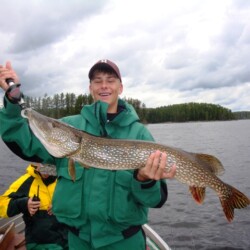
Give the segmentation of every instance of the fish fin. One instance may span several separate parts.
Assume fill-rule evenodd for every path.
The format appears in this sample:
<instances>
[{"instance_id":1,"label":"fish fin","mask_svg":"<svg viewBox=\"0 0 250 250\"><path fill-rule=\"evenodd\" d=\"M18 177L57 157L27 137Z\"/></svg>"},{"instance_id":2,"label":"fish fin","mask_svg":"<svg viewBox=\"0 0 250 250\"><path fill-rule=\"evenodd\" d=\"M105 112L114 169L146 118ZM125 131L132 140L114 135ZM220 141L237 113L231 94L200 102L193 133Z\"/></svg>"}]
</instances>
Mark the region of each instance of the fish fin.
<instances>
[{"instance_id":1,"label":"fish fin","mask_svg":"<svg viewBox=\"0 0 250 250\"><path fill-rule=\"evenodd\" d=\"M196 203L201 204L202 204L205 198L205 194L206 188L204 187L189 186L189 190Z\"/></svg>"},{"instance_id":2,"label":"fish fin","mask_svg":"<svg viewBox=\"0 0 250 250\"><path fill-rule=\"evenodd\" d=\"M85 168L89 169L91 166L86 164L87 163L82 163L81 161L77 161L77 163L80 163L78 164Z\"/></svg>"},{"instance_id":3,"label":"fish fin","mask_svg":"<svg viewBox=\"0 0 250 250\"><path fill-rule=\"evenodd\" d=\"M211 155L205 154L195 154L196 159L201 163L202 163L203 168L204 167L212 173L216 175L222 175L224 172L224 168L222 164L219 159Z\"/></svg>"},{"instance_id":4,"label":"fish fin","mask_svg":"<svg viewBox=\"0 0 250 250\"><path fill-rule=\"evenodd\" d=\"M85 167L83 168L89 169L90 167L91 166L85 164L81 166Z\"/></svg>"},{"instance_id":5,"label":"fish fin","mask_svg":"<svg viewBox=\"0 0 250 250\"><path fill-rule=\"evenodd\" d=\"M68 172L73 182L75 182L76 176L75 165L75 161L71 158L69 158L68 165Z\"/></svg>"},{"instance_id":6,"label":"fish fin","mask_svg":"<svg viewBox=\"0 0 250 250\"><path fill-rule=\"evenodd\" d=\"M225 215L228 221L230 222L233 220L234 216L234 210L235 208L239 209L247 207L249 204L250 206L250 201L248 197L241 192L235 188L229 185L226 186L228 186L230 191L229 190L230 195L224 196L220 196L220 201Z\"/></svg>"}]
</instances>

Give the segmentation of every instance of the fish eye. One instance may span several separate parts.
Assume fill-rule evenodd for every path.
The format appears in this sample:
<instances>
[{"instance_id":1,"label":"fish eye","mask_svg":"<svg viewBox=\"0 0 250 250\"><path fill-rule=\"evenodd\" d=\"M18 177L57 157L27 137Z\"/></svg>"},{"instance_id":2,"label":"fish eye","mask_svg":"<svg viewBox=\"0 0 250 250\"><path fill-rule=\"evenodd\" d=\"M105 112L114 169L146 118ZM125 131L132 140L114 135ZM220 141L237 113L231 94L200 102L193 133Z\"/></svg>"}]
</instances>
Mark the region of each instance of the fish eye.
<instances>
[{"instance_id":1,"label":"fish eye","mask_svg":"<svg viewBox=\"0 0 250 250\"><path fill-rule=\"evenodd\" d=\"M23 118L27 118L28 117L27 114L27 109L26 111L25 109L21 111L21 115Z\"/></svg>"}]
</instances>

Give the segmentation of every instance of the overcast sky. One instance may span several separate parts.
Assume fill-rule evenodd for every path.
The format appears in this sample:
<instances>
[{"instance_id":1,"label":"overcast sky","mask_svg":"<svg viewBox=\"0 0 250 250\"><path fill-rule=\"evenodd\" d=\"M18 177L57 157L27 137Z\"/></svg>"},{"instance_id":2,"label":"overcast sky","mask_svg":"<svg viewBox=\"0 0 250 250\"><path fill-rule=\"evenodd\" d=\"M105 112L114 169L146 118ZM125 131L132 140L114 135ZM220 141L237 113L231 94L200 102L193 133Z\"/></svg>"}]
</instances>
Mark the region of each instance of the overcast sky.
<instances>
[{"instance_id":1,"label":"overcast sky","mask_svg":"<svg viewBox=\"0 0 250 250\"><path fill-rule=\"evenodd\" d=\"M203 102L217 104L235 111L250 110L250 1L244 0L93 0L1 0L0 11L0 64L4 64L7 60L11 61L19 76L24 94L31 96L42 96L46 93L52 96L57 93L66 92L78 94L88 93L88 72L91 66L98 60L107 58L116 62L120 69L124 86L124 91L121 97L127 97L138 99L148 107L157 107L166 105L190 102Z\"/></svg>"}]
</instances>

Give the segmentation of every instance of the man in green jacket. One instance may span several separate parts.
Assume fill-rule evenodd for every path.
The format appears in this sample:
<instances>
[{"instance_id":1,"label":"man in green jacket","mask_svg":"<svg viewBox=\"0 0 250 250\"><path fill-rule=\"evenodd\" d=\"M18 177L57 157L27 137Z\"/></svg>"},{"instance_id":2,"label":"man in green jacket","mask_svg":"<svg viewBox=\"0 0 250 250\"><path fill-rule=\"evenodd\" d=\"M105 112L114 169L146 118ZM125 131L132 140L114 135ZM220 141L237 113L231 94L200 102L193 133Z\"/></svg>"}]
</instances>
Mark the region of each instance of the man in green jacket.
<instances>
[{"instance_id":1,"label":"man in green jacket","mask_svg":"<svg viewBox=\"0 0 250 250\"><path fill-rule=\"evenodd\" d=\"M58 180L53 199L53 212L60 222L64 223L70 228L69 239L69 249L90 249L109 250L146 249L145 237L141 227L148 220L148 208L161 207L167 199L167 187L164 179L173 177L175 173L175 165L169 173L165 171L167 159L166 153L157 151L150 155L144 168L137 170L112 171L93 168L86 169L76 164L76 181L72 182L68 172L68 159L53 158L45 149L30 130L27 121L20 114L20 107L6 94L4 98L4 107L0 114L0 120L1 126L0 131L2 139L10 149L24 159L53 164L57 167ZM145 140L152 141L153 137L144 125L139 122L139 118L132 106L119 98L123 90L122 78L119 69L116 64L107 59L98 61L89 71L89 90L94 100L93 104L84 106L80 114L63 118L63 121L79 129L97 136L103 136L111 138ZM17 84L18 78L8 61L5 66L0 66L0 85L5 91L9 88L5 79L12 78Z\"/></svg>"}]
</instances>

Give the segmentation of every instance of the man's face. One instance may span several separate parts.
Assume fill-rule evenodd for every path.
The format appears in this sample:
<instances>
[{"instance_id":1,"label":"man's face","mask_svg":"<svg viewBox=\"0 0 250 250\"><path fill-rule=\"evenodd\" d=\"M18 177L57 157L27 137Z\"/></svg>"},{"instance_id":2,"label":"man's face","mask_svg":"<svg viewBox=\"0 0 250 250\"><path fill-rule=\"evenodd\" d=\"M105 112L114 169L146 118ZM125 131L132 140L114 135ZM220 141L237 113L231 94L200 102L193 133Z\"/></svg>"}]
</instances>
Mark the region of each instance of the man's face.
<instances>
[{"instance_id":1,"label":"man's face","mask_svg":"<svg viewBox=\"0 0 250 250\"><path fill-rule=\"evenodd\" d=\"M99 100L105 102L109 104L108 111L110 113L116 113L117 111L118 98L120 94L121 94L123 90L123 86L119 79L115 74L112 74L100 72L96 72L90 82L89 89L94 101L98 101Z\"/></svg>"}]
</instances>

